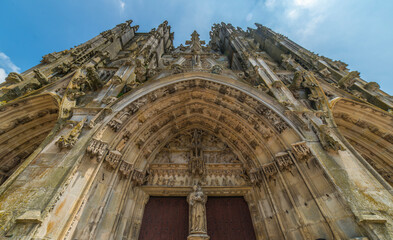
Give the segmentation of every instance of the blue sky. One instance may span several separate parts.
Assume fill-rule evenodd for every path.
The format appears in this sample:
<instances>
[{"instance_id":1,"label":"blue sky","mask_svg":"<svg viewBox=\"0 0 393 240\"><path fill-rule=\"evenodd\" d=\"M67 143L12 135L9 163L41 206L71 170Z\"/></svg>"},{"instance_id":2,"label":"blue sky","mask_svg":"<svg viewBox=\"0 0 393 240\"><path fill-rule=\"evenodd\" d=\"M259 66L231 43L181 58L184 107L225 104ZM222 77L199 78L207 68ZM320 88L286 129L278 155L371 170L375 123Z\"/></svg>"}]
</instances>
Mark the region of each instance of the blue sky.
<instances>
[{"instance_id":1,"label":"blue sky","mask_svg":"<svg viewBox=\"0 0 393 240\"><path fill-rule=\"evenodd\" d=\"M51 52L64 50L84 42L126 20L132 19L136 25L140 25L139 32L147 32L167 19L175 34L175 42L176 46L188 39L194 29L200 33L202 39L209 41L209 32L213 23L227 22L243 28L252 27L257 22L269 27L275 31L285 35L304 47L312 51L336 60L341 60L349 64L349 69L360 71L362 79L378 82L384 91L393 94L393 30L393 0L231 0L201 0L197 1L171 0L62 0L2 0L0 4L0 82L11 71L22 72L39 63L43 55Z\"/></svg>"}]
</instances>

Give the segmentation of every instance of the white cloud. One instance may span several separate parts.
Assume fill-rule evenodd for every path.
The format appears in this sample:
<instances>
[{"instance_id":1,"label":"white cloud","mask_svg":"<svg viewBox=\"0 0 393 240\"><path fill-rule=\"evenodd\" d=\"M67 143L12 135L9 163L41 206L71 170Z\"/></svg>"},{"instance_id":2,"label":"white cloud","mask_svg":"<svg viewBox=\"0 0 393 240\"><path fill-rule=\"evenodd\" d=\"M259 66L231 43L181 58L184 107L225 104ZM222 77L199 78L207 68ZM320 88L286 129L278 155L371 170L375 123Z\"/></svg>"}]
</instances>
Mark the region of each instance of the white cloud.
<instances>
[{"instance_id":1,"label":"white cloud","mask_svg":"<svg viewBox=\"0 0 393 240\"><path fill-rule=\"evenodd\" d=\"M299 16L299 10L295 8L296 9L290 9L286 11L286 17L290 19L291 20L296 20Z\"/></svg>"},{"instance_id":2,"label":"white cloud","mask_svg":"<svg viewBox=\"0 0 393 240\"><path fill-rule=\"evenodd\" d=\"M266 0L265 2L265 6L269 9L273 9L276 5L276 0Z\"/></svg>"},{"instance_id":3,"label":"white cloud","mask_svg":"<svg viewBox=\"0 0 393 240\"><path fill-rule=\"evenodd\" d=\"M0 52L0 82L3 82L8 74L8 73L13 72L19 72L21 69L15 65L7 55L2 52Z\"/></svg>"},{"instance_id":4,"label":"white cloud","mask_svg":"<svg viewBox=\"0 0 393 240\"><path fill-rule=\"evenodd\" d=\"M15 65L7 55L2 52L0 52L0 67L3 68L8 71L13 72L19 72L20 70L20 68Z\"/></svg>"},{"instance_id":5,"label":"white cloud","mask_svg":"<svg viewBox=\"0 0 393 240\"><path fill-rule=\"evenodd\" d=\"M268 11L270 12L280 20L275 23L280 28L288 32L292 31L296 29L297 34L301 35L302 38L308 37L315 33L319 26L323 23L336 0L284 0L280 1L272 0L265 0L264 4Z\"/></svg>"},{"instance_id":6,"label":"white cloud","mask_svg":"<svg viewBox=\"0 0 393 240\"><path fill-rule=\"evenodd\" d=\"M305 8L312 8L318 5L319 2L322 2L319 0L294 0L294 4L297 6Z\"/></svg>"},{"instance_id":7,"label":"white cloud","mask_svg":"<svg viewBox=\"0 0 393 240\"><path fill-rule=\"evenodd\" d=\"M246 17L246 21L251 21L253 16L252 12L251 14L250 12Z\"/></svg>"},{"instance_id":8,"label":"white cloud","mask_svg":"<svg viewBox=\"0 0 393 240\"><path fill-rule=\"evenodd\" d=\"M124 1L120 0L119 1L119 3L121 10L124 10L125 6L126 5Z\"/></svg>"},{"instance_id":9,"label":"white cloud","mask_svg":"<svg viewBox=\"0 0 393 240\"><path fill-rule=\"evenodd\" d=\"M0 68L0 83L4 82L6 77L7 77L7 74L3 68Z\"/></svg>"}]
</instances>

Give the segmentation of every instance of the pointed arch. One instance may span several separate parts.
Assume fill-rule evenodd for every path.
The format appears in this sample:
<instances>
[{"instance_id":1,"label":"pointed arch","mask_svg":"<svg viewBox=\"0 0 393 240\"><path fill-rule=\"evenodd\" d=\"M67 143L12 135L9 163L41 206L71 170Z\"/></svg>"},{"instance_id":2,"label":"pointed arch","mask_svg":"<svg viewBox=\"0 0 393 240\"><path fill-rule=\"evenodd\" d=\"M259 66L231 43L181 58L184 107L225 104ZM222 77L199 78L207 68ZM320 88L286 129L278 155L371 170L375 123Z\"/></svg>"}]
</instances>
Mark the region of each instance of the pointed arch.
<instances>
[{"instance_id":1,"label":"pointed arch","mask_svg":"<svg viewBox=\"0 0 393 240\"><path fill-rule=\"evenodd\" d=\"M33 153L47 136L54 126L58 118L59 100L57 96L53 94L46 93L44 94L36 95L12 102L0 107L0 117L1 121L0 126L0 184L6 180L31 153Z\"/></svg>"},{"instance_id":2,"label":"pointed arch","mask_svg":"<svg viewBox=\"0 0 393 240\"><path fill-rule=\"evenodd\" d=\"M314 158L294 120L284 115L285 109L269 96L237 80L219 75L199 72L189 72L150 80L126 95L112 105L114 113L98 123L103 125L87 146L87 153L98 160L98 173L94 180L95 184L101 185L102 190L107 189L104 197L94 187L89 190L89 197L101 199L103 205L108 200L114 206L125 208L132 207L134 212L129 213L129 217L141 217L144 205L148 196L187 196L194 181L204 181L207 195L224 196L244 196L249 203L254 226L259 236L266 234L270 236L274 232L281 236L306 236L310 234L316 238L323 235L329 238L346 235L339 227L339 221L353 222L352 216L345 211L346 205L316 158ZM180 164L158 164L155 160L158 153L174 138L180 134L195 129L204 131L226 143L240 163L221 164L200 163L208 158L188 158ZM112 194L116 195L121 192L125 192L134 198L138 205L130 205L125 201L109 200ZM81 219L95 219L94 203L87 203L88 207L83 207ZM74 236L79 236L90 229L85 220L77 224ZM193 176L193 166L202 166L205 177ZM312 224L303 206L313 206ZM273 229L271 233L262 233L264 223ZM139 227L137 220L132 225L136 232ZM102 215L103 219L111 218L111 214ZM329 208L334 201L334 209ZM330 198L325 200L325 194Z\"/></svg>"},{"instance_id":3,"label":"pointed arch","mask_svg":"<svg viewBox=\"0 0 393 240\"><path fill-rule=\"evenodd\" d=\"M230 78L208 73L194 72L195 73L178 74L145 83L142 87L127 95L113 106L117 113L108 121L107 128L102 135L103 141L108 142L111 149L115 149L122 153L122 159L138 168L144 168L150 159L150 155L156 153L158 148L171 136L187 128L191 125L198 125L204 129L215 133L221 138L225 138L245 165L251 168L259 167L272 161L276 153L290 149L291 144L303 140L300 132L288 118L283 114L284 110L270 97L247 85ZM123 140L127 137L127 143ZM145 164L140 163L145 160Z\"/></svg>"},{"instance_id":4,"label":"pointed arch","mask_svg":"<svg viewBox=\"0 0 393 240\"><path fill-rule=\"evenodd\" d=\"M388 182L393 186L393 115L389 113L368 104L358 102L344 98L337 98L331 104L334 118L340 132L360 155Z\"/></svg>"}]
</instances>

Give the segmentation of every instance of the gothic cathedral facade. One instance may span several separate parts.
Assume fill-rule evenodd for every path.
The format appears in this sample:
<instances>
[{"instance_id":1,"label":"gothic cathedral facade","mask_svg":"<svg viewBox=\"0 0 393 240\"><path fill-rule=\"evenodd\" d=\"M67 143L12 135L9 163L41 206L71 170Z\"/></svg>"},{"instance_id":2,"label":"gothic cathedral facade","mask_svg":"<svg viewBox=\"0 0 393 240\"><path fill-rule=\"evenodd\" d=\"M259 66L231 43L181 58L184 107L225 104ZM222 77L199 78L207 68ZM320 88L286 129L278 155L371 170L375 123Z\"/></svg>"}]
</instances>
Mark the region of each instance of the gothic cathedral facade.
<instances>
[{"instance_id":1,"label":"gothic cathedral facade","mask_svg":"<svg viewBox=\"0 0 393 240\"><path fill-rule=\"evenodd\" d=\"M0 88L0 239L169 239L208 240L233 239L393 239L393 97L380 90L377 83L364 81L356 71L349 71L345 63L314 54L285 37L260 24L246 30L223 23L214 25L210 33L210 43L201 41L197 32L192 32L190 40L175 48L173 44L174 35L166 21L147 33L139 33L131 21L127 21L74 48L45 55L40 64L20 74L11 72Z\"/></svg>"}]
</instances>

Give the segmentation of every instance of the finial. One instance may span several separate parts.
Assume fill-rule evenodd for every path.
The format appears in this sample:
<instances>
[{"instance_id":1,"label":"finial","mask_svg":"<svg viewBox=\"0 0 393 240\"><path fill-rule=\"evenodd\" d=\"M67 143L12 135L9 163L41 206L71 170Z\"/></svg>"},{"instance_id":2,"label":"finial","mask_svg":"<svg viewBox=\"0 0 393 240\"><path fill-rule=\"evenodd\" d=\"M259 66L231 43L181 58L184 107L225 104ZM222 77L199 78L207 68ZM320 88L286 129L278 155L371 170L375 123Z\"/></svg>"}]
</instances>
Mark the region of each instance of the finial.
<instances>
[{"instance_id":1,"label":"finial","mask_svg":"<svg viewBox=\"0 0 393 240\"><path fill-rule=\"evenodd\" d=\"M196 52L200 52L202 49L202 44L205 44L205 41L200 41L199 35L195 29L194 31L191 35L191 41L186 41L186 45L190 45L191 51Z\"/></svg>"}]
</instances>

